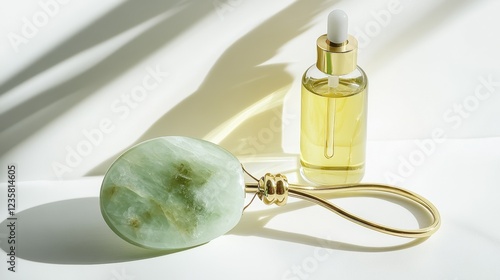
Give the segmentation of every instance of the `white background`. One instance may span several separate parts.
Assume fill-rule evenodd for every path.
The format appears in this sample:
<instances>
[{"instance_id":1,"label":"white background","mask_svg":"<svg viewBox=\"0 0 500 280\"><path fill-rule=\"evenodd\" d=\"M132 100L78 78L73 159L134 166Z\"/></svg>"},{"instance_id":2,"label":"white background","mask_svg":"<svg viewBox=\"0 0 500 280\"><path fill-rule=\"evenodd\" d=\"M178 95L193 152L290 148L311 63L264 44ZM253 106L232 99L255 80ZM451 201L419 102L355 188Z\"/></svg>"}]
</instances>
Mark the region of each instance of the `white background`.
<instances>
[{"instance_id":1,"label":"white background","mask_svg":"<svg viewBox=\"0 0 500 280\"><path fill-rule=\"evenodd\" d=\"M7 164L18 165L18 206L19 228L18 273L8 272L6 263L0 266L1 279L197 279L204 278L237 279L499 279L500 269L494 260L500 259L499 185L500 157L500 38L498 34L500 2L496 1L430 1L391 0L361 1L220 0L212 1L59 1L42 0L38 1L3 1L0 5L0 153L2 182L6 182ZM369 76L369 109L367 170L364 181L395 184L422 194L437 205L444 221L441 229L431 238L417 245L401 238L383 236L353 225L319 207L295 201L283 208L265 207L255 201L233 231L203 246L171 254L160 254L137 249L114 236L99 215L98 194L102 175L116 156L135 143L158 136L181 135L207 139L232 151L258 176L267 171L289 171L289 178L296 181L300 114L300 77L316 59L315 40L325 32L327 12L337 7L349 13L350 33L360 40L358 63ZM381 222L408 227L418 226L413 214L399 205L366 198L336 199L340 205ZM6 219L6 183L2 184L0 215ZM6 251L6 229L3 221L0 247Z\"/></svg>"}]
</instances>

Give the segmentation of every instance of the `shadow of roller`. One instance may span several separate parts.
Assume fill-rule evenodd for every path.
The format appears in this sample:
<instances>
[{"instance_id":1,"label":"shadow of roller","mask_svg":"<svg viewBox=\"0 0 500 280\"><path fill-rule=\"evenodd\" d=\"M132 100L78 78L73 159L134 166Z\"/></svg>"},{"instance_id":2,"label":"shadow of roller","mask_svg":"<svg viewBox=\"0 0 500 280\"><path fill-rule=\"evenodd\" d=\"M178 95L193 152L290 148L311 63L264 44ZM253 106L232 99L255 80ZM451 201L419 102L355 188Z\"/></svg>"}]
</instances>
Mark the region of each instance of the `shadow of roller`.
<instances>
[{"instance_id":1,"label":"shadow of roller","mask_svg":"<svg viewBox=\"0 0 500 280\"><path fill-rule=\"evenodd\" d=\"M55 202L34 207L17 213L16 244L17 256L22 259L43 263L66 264L98 264L123 262L151 258L177 252L181 250L169 251L164 251L145 249L132 245L121 239L111 231L101 216L98 197L89 197ZM7 226L10 221L4 220L0 225L0 236L7 236L9 230ZM6 240L1 240L0 246L3 251L8 252L10 245Z\"/></svg>"},{"instance_id":2,"label":"shadow of roller","mask_svg":"<svg viewBox=\"0 0 500 280\"><path fill-rule=\"evenodd\" d=\"M107 225L100 212L99 197L87 197L44 204L17 213L16 230L16 253L19 258L40 263L67 264L77 264L81 265L111 263L116 263L158 257L186 250L191 248L176 250L155 250L142 248L128 243L116 235ZM382 252L406 249L421 243L428 238L410 239L403 239L400 244L388 246L369 246L358 244L354 244L312 236L302 233L289 232L265 227L274 217L280 214L313 206L318 206L305 201L300 201L287 204L282 207L276 207L258 211L244 212L239 223L226 234L245 236L254 236L338 250L364 252ZM397 204L411 212L415 217L419 225L429 224L430 216L422 215L421 209L408 201L390 195L382 194L374 195L369 196ZM0 223L0 248L8 254L11 245L7 241L10 220L5 220ZM368 194L360 193L355 195L351 194L337 196L334 198L340 198L348 196L363 197Z\"/></svg>"},{"instance_id":3,"label":"shadow of roller","mask_svg":"<svg viewBox=\"0 0 500 280\"><path fill-rule=\"evenodd\" d=\"M317 207L319 206L306 201L298 201L279 207L275 207L262 210L248 212L244 212L240 221L228 234L244 236L256 236L269 239L284 241L335 250L359 252L385 252L401 250L413 247L427 240L429 237L411 239L397 237L401 242L395 245L389 245L371 246L344 242L340 240L328 239L303 233L296 233L265 227L275 217L281 214L313 206ZM347 192L333 196L321 196L325 199L353 197L359 198L364 197L376 198L380 200L389 202L400 206L413 214L420 227L431 223L431 216L424 212L422 207L413 203L408 200L389 194L361 192L355 193ZM334 238L336 232L326 232L324 233ZM295 221L307 225L308 221ZM327 216L336 214L330 213ZM340 231L340 228L335 231Z\"/></svg>"}]
</instances>

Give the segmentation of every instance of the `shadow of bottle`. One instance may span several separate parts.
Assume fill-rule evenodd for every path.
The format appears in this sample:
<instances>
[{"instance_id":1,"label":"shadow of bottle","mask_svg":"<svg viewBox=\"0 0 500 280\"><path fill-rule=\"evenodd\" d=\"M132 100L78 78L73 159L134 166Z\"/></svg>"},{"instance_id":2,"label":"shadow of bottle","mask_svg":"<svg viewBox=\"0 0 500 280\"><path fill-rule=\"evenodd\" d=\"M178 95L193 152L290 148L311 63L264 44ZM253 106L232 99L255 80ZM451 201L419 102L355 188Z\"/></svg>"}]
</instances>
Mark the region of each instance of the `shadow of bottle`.
<instances>
[{"instance_id":1,"label":"shadow of bottle","mask_svg":"<svg viewBox=\"0 0 500 280\"><path fill-rule=\"evenodd\" d=\"M198 90L178 104L152 125L134 144L153 138L170 135L178 135L203 138L228 120L256 104L260 104L259 114L250 116L233 128L228 134L237 130L239 135L231 137L227 137L218 143L235 154L240 154L245 149L239 149L241 139L255 135L262 126L269 126L269 119L277 118L273 127L280 127L273 131L272 139L260 144L257 152L261 153L282 151L281 142L281 119L276 115L281 115L284 93L295 79L286 71L287 63L263 64L277 54L279 50L284 44L309 28L314 15L322 11L327 7L331 8L336 1L314 0L312 1L296 1L246 34L227 49L214 65ZM112 162L114 157L109 159L90 171L86 175L103 175ZM274 95L272 105L261 101L270 95Z\"/></svg>"}]
</instances>

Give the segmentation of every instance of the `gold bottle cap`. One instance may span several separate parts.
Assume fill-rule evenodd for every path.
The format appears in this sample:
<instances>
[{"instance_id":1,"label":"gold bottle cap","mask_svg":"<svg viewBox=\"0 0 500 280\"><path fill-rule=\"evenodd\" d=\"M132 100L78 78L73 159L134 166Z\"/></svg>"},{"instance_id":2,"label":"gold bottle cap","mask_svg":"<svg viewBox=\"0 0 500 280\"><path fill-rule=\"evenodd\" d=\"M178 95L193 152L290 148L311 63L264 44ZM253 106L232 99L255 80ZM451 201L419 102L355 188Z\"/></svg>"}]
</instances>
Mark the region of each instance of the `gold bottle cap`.
<instances>
[{"instance_id":1,"label":"gold bottle cap","mask_svg":"<svg viewBox=\"0 0 500 280\"><path fill-rule=\"evenodd\" d=\"M353 36L349 35L347 41L342 44L336 44L329 41L326 34L321 36L317 40L317 68L326 74L338 76L347 74L355 70L357 66L357 56L358 42Z\"/></svg>"},{"instance_id":2,"label":"gold bottle cap","mask_svg":"<svg viewBox=\"0 0 500 280\"><path fill-rule=\"evenodd\" d=\"M327 74L337 76L348 74L356 69L357 65L357 54L358 42L354 37L348 34L348 18L346 13L341 10L333 10L328 16L327 34L319 37L317 41L317 64L318 69Z\"/></svg>"}]
</instances>

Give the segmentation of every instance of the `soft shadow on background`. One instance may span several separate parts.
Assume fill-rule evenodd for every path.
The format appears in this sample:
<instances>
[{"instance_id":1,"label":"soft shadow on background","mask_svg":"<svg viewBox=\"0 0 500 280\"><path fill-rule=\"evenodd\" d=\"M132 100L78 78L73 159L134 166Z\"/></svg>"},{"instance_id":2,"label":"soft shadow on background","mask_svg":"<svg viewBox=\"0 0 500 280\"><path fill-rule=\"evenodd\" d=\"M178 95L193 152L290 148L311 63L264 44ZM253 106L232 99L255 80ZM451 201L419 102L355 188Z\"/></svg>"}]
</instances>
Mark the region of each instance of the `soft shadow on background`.
<instances>
[{"instance_id":1,"label":"soft shadow on background","mask_svg":"<svg viewBox=\"0 0 500 280\"><path fill-rule=\"evenodd\" d=\"M154 52L161 48L193 25L207 14L213 12L213 6L210 1L197 2L184 0L178 1L152 0L145 5L143 1L126 1L89 25L29 65L0 86L0 94L5 92L17 86L50 68L72 57L144 22L171 10L178 9L177 13L160 21L118 49L113 53L92 67L72 78L65 80L44 91L37 93L34 97L2 114L0 118L0 131L11 129L10 135L16 135L5 140L0 147L0 154L4 154L21 140L26 138L48 123L56 119L77 104L116 78Z\"/></svg>"},{"instance_id":2,"label":"soft shadow on background","mask_svg":"<svg viewBox=\"0 0 500 280\"><path fill-rule=\"evenodd\" d=\"M424 38L434 31L441 25L452 18L470 5L474 4L474 1L462 0L449 0L445 1L442 1L427 13L423 14L426 17L420 19L409 27L402 30L390 41L383 42L383 51L376 52L376 55L371 56L365 61L364 65L369 65L374 69L376 69L377 65L382 65L396 58L395 54L402 52L410 48L422 38ZM404 10L399 16L409 12Z\"/></svg>"},{"instance_id":3,"label":"soft shadow on background","mask_svg":"<svg viewBox=\"0 0 500 280\"><path fill-rule=\"evenodd\" d=\"M310 27L313 16L326 9L335 9L337 1L316 0L312 1L297 1L264 22L246 34L227 49L212 68L198 90L168 112L148 129L133 145L152 138L170 135L180 135L206 139L219 144L234 154L240 156L260 154L273 154L282 152L282 137L281 128L282 100L295 78L286 71L287 63L262 65L277 54L282 46ZM365 64L370 64L374 67L385 60L390 60L389 54L403 51L418 39L410 34L425 34L440 24L444 18L465 8L467 1L444 1L428 14L422 24L415 24L396 37L394 42L386 42L389 48L369 59ZM267 97L271 97L269 102L261 104L263 108L234 127L221 139L215 141L206 137L228 120ZM271 121L276 120L271 142L259 143L256 136L264 128L269 130ZM94 168L86 175L103 175L114 159L120 152ZM313 43L310 51L314 51Z\"/></svg>"},{"instance_id":4,"label":"soft shadow on background","mask_svg":"<svg viewBox=\"0 0 500 280\"><path fill-rule=\"evenodd\" d=\"M148 250L130 244L120 238L107 226L100 213L99 198L95 197L82 198L55 202L34 207L17 213L17 234L16 239L18 244L17 249L17 256L22 259L44 263L67 264L97 264L122 262L150 258L172 253L171 251ZM0 234L7 237L8 221L4 220L0 225ZM1 240L0 246L3 251L8 252L9 245L5 240Z\"/></svg>"},{"instance_id":5,"label":"soft shadow on background","mask_svg":"<svg viewBox=\"0 0 500 280\"><path fill-rule=\"evenodd\" d=\"M5 153L11 148L66 112L87 97L141 61L150 54L159 49L192 26L205 15L214 12L214 7L210 1L195 2L187 0L174 1L152 0L146 5L139 1L125 1L84 28L48 52L0 85L0 94L7 92L49 69L74 56L138 25L169 11L178 10L174 15L159 22L133 39L101 62L72 78L63 81L46 90L38 92L34 97L0 115L0 131L8 132L9 137L4 138L0 147L0 155ZM233 44L219 60L201 87L192 96L162 118L143 135L140 140L166 135L179 134L203 137L212 126L196 125L201 131L181 126L203 121L202 112L214 114L214 122L220 121L223 115L228 116L266 95L289 86L292 79L285 71L286 64L259 65L277 53L280 47L307 28L315 13L321 10L335 8L338 1L315 0L311 1L297 1L247 34L240 40ZM443 1L425 15L425 19L418 21L395 36L393 41L384 42L384 49L363 63L373 68L391 59L394 53L404 51L420 38L414 34L423 36L468 6L472 1L460 0L458 1ZM258 129L259 125L252 125L247 122L238 132L243 139ZM205 100L213 108L197 113L189 111L182 115L182 110L196 110ZM266 151L277 148L282 136L277 133L274 141L266 146ZM234 136L221 143L225 147L233 148L239 144ZM275 116L275 112L280 111L280 106L273 112L260 115L259 123ZM102 174L104 169L100 166L89 174ZM231 98L235 92L241 92L237 98ZM220 102L220 96L229 97ZM108 167L109 161L102 164Z\"/></svg>"},{"instance_id":6,"label":"soft shadow on background","mask_svg":"<svg viewBox=\"0 0 500 280\"><path fill-rule=\"evenodd\" d=\"M214 65L198 90L168 112L147 130L134 144L156 137L171 135L178 135L203 138L213 130L226 121L261 100L274 94L273 104L263 103L262 113L238 125L238 132L219 143L228 150L238 154L237 148L240 140L256 135L263 125L269 127L269 119L281 116L284 94L295 78L286 71L287 63L260 65L275 56L286 43L308 29L313 24L311 20L318 13L332 8L337 1L317 0L310 1L297 1L292 4L262 23L246 34L227 49ZM275 152L282 151L281 144L281 132L277 131L273 137L272 142L266 143L264 152L269 151ZM103 175L115 157L109 159L91 171L86 175ZM310 51L315 51L313 43ZM280 118L277 126L281 126Z\"/></svg>"}]
</instances>

